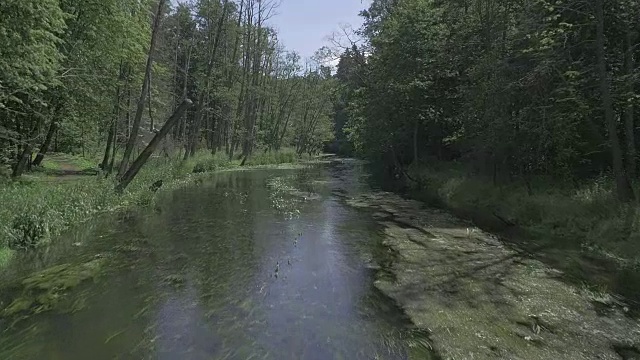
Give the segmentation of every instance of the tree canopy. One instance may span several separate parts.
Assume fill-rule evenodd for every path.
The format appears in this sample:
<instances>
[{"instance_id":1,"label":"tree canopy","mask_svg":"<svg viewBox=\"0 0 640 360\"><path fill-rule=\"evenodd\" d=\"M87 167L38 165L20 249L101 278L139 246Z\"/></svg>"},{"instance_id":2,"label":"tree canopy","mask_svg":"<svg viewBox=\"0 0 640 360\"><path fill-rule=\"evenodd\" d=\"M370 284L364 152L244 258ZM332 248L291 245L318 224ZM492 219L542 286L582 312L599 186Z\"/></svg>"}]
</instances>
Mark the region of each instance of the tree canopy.
<instances>
[{"instance_id":1,"label":"tree canopy","mask_svg":"<svg viewBox=\"0 0 640 360\"><path fill-rule=\"evenodd\" d=\"M601 1L565 0L510 1L504 0L374 0L369 8L361 13L366 22L360 33L365 43L343 51L338 69L344 111L338 112L338 120L359 152L373 158L394 158L405 166L413 163L450 160L462 161L474 173L493 177L495 182L522 180L528 182L537 175L560 181L574 181L613 171L620 200L632 199L628 183L636 178L637 153L635 148L638 71L634 60L638 53L638 14L640 3L632 0Z\"/></svg>"},{"instance_id":2,"label":"tree canopy","mask_svg":"<svg viewBox=\"0 0 640 360\"><path fill-rule=\"evenodd\" d=\"M114 164L121 163L117 174L123 175L132 153L138 153L149 135L154 133L186 97L195 104L171 131L170 138L173 148L187 158L204 149L212 152L225 151L230 158L236 156L248 157L256 150L277 150L283 147L294 147L299 154L320 151L323 143L333 138L332 107L337 84L321 62L305 59L283 48L274 29L266 25L277 5L277 1L239 0L198 0L175 3L165 0L126 1L122 0L38 1L8 0L0 4L0 117L0 166L18 177L33 153L40 153L34 164L38 165L48 151L96 154L103 153L101 166L112 172Z\"/></svg>"}]
</instances>

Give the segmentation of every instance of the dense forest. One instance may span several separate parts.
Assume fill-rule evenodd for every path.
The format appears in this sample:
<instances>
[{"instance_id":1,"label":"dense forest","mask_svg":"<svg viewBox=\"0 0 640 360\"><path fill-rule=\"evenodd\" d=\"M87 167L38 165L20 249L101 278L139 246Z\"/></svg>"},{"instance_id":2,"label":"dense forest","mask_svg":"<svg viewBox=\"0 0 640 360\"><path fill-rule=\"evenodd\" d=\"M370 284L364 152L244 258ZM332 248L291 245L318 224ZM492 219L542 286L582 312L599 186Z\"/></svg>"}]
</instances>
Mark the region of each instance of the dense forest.
<instances>
[{"instance_id":1,"label":"dense forest","mask_svg":"<svg viewBox=\"0 0 640 360\"><path fill-rule=\"evenodd\" d=\"M331 115L336 82L322 60L301 59L299 55L285 50L278 40L277 32L267 24L278 4L274 1L244 0L201 0L176 3L166 0L59 0L10 0L0 2L0 164L2 176L18 178L29 167L40 165L48 152L86 154L101 154L100 168L121 178L135 158L166 121L168 137L156 146L156 152L188 159L198 151L221 152L245 159L255 151L276 151L282 148L294 148L298 155L320 151L323 143L332 138ZM194 106L179 109L183 101L190 101ZM184 117L178 111L188 109Z\"/></svg>"},{"instance_id":2,"label":"dense forest","mask_svg":"<svg viewBox=\"0 0 640 360\"><path fill-rule=\"evenodd\" d=\"M635 204L637 193L639 132L637 128L639 28L640 2L629 0L521 0L373 0L361 14L364 26L340 37L308 60L284 48L270 22L280 2L273 0L200 0L176 2L165 0L20 0L0 1L0 179L19 178L26 171L39 168L49 152L87 155L108 178L117 180L116 189L123 190L152 153L176 162L207 156L243 164L256 155L288 151L299 157L324 151L365 158L419 193L433 192L447 207L492 214L504 225L522 225L544 235L557 235L578 244L608 242L640 243L640 222ZM211 170L218 165L195 165L194 172Z\"/></svg>"},{"instance_id":3,"label":"dense forest","mask_svg":"<svg viewBox=\"0 0 640 360\"><path fill-rule=\"evenodd\" d=\"M525 183L531 193L537 178L569 185L610 173L619 201L633 200L632 183L636 181L638 131L636 126L638 73L635 59L639 52L638 19L640 3L630 0L539 0L535 1L489 0L375 0L363 14L366 23L360 32L362 42L353 41L341 55L337 76L341 84L339 100L336 104L337 124L346 124L337 138L351 141L356 150L370 157L403 166L455 160L465 165L471 174L490 177L496 185L517 181Z\"/></svg>"}]
</instances>

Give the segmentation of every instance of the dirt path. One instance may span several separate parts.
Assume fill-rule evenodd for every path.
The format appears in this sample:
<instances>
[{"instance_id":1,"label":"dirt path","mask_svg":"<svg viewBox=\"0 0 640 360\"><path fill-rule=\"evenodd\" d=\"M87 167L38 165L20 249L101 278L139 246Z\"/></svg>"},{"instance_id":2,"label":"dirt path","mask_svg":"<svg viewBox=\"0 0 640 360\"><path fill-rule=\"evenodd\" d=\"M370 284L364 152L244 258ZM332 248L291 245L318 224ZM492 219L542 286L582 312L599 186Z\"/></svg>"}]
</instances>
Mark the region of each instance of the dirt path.
<instances>
[{"instance_id":1,"label":"dirt path","mask_svg":"<svg viewBox=\"0 0 640 360\"><path fill-rule=\"evenodd\" d=\"M89 176L94 176L97 174L97 170L90 165L86 160L80 160L67 154L57 153L47 154L43 162L43 166L40 170L40 173L46 176L38 176L38 179L44 181L66 181L75 180Z\"/></svg>"},{"instance_id":2,"label":"dirt path","mask_svg":"<svg viewBox=\"0 0 640 360\"><path fill-rule=\"evenodd\" d=\"M380 276L374 285L401 305L417 326L429 329L435 350L445 359L640 359L640 323L627 316L623 305L616 306L608 294L596 294L567 284L561 280L563 274L520 252L510 249L494 237L477 229L446 213L433 209L425 209L423 203L403 199L391 193L376 193L361 196L347 201L352 206L372 210L384 230L384 243L394 255L394 260L389 270L390 276Z\"/></svg>"}]
</instances>

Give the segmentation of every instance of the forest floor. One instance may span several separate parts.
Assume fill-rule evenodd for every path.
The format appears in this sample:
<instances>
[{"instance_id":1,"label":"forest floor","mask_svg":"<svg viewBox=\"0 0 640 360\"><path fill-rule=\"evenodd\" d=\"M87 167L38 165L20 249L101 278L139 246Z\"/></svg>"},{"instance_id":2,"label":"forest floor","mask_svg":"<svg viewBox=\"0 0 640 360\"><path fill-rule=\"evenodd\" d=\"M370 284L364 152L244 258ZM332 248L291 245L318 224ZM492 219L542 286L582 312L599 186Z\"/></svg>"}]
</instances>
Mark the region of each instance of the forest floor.
<instances>
[{"instance_id":1,"label":"forest floor","mask_svg":"<svg viewBox=\"0 0 640 360\"><path fill-rule=\"evenodd\" d=\"M503 358L534 359L640 359L640 323L630 315L630 309L606 292L596 292L586 287L566 283L564 273L537 260L531 252L521 250L443 211L426 207L419 201L404 199L395 194L381 192L362 195L348 201L351 206L370 210L383 228L383 245L389 248L390 265L380 271L375 286L396 301L418 327L428 329L435 350L445 359L490 359Z\"/></svg>"}]
</instances>

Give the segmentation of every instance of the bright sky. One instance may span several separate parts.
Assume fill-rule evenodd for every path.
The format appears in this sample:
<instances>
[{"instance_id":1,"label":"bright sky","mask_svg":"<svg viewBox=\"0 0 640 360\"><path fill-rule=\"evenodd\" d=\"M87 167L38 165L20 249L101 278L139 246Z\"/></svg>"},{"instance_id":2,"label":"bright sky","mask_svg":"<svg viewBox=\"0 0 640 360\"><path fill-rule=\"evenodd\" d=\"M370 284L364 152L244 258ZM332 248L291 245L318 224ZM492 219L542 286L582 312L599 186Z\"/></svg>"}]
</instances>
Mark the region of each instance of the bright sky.
<instances>
[{"instance_id":1,"label":"bright sky","mask_svg":"<svg viewBox=\"0 0 640 360\"><path fill-rule=\"evenodd\" d=\"M276 15L268 22L278 30L280 40L288 51L295 50L304 58L311 57L317 49L331 44L326 38L336 31L340 31L340 25L350 25L355 29L359 28L363 20L358 16L359 12L369 6L370 0L281 0L281 5L276 11Z\"/></svg>"},{"instance_id":2,"label":"bright sky","mask_svg":"<svg viewBox=\"0 0 640 360\"><path fill-rule=\"evenodd\" d=\"M290 51L294 50L300 54L303 59L310 57L321 47L331 45L327 38L335 32L340 32L340 25L349 25L354 29L359 28L362 23L362 18L358 16L359 12L369 6L371 0L270 0L280 2L280 6L275 10L275 14L267 23L278 30L280 42ZM186 0L170 0L175 4Z\"/></svg>"}]
</instances>

